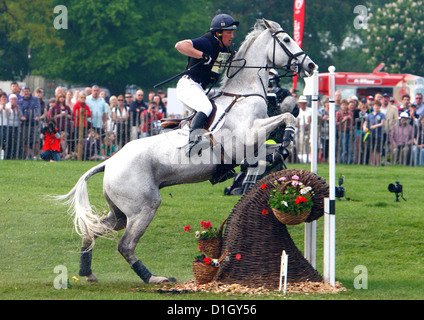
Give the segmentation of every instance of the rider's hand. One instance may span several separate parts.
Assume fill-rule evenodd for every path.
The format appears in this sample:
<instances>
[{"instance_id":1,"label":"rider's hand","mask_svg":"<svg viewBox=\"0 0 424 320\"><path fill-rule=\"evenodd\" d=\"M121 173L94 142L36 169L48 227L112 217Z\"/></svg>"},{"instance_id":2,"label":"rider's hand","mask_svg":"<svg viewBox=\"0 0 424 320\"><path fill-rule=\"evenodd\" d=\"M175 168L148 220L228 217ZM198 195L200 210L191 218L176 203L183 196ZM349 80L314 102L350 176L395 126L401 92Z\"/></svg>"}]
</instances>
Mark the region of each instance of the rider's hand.
<instances>
[{"instance_id":1,"label":"rider's hand","mask_svg":"<svg viewBox=\"0 0 424 320\"><path fill-rule=\"evenodd\" d=\"M202 55L202 59L203 59L205 65L209 65L212 61L212 57L208 54L207 53L203 53Z\"/></svg>"}]
</instances>

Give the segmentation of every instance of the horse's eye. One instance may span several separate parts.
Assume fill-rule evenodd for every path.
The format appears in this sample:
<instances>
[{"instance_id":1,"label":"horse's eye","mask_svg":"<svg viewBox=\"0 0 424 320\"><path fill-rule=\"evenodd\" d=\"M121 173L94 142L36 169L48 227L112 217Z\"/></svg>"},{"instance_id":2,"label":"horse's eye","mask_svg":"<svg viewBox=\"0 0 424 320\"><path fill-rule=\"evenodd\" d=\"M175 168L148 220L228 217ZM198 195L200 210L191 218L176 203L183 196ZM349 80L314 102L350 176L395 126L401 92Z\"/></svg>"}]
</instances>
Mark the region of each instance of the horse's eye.
<instances>
[{"instance_id":1,"label":"horse's eye","mask_svg":"<svg viewBox=\"0 0 424 320\"><path fill-rule=\"evenodd\" d=\"M289 37L285 37L283 40L284 42L289 43L290 42L290 38Z\"/></svg>"}]
</instances>

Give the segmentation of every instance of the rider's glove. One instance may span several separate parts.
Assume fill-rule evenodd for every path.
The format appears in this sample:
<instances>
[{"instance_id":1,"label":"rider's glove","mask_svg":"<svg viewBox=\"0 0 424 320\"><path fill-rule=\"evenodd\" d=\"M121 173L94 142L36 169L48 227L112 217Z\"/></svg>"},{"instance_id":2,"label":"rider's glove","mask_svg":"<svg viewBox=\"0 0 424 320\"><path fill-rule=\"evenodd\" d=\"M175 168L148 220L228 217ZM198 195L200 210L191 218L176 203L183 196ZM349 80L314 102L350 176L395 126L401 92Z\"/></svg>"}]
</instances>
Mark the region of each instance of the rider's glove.
<instances>
[{"instance_id":1,"label":"rider's glove","mask_svg":"<svg viewBox=\"0 0 424 320\"><path fill-rule=\"evenodd\" d=\"M202 59L203 59L205 65L209 65L212 61L212 57L208 54L207 53L203 53L202 55Z\"/></svg>"}]
</instances>

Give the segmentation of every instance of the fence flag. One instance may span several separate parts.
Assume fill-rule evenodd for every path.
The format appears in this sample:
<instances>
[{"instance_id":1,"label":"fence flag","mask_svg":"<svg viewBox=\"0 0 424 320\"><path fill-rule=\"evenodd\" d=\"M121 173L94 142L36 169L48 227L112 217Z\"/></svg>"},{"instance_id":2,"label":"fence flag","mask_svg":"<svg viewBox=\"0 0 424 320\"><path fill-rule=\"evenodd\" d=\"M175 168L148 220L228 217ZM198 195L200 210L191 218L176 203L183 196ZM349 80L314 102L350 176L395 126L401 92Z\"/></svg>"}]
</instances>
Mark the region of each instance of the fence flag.
<instances>
[{"instance_id":1,"label":"fence flag","mask_svg":"<svg viewBox=\"0 0 424 320\"><path fill-rule=\"evenodd\" d=\"M298 44L301 49L302 47L303 34L304 24L305 2L305 0L295 0L294 3L294 41ZM298 76L297 75L293 77L293 89L296 89Z\"/></svg>"}]
</instances>

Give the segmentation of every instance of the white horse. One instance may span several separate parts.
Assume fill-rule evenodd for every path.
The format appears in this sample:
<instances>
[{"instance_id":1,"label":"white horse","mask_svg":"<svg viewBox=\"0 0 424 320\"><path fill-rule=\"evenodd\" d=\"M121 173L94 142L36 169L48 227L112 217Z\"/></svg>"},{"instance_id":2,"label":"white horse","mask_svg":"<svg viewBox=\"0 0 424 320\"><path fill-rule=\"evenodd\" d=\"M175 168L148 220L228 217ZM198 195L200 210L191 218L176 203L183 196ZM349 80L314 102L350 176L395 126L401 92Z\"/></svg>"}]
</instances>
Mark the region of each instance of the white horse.
<instances>
[{"instance_id":1,"label":"white horse","mask_svg":"<svg viewBox=\"0 0 424 320\"><path fill-rule=\"evenodd\" d=\"M233 103L232 108L226 112L220 121L215 120L216 128L213 132L214 146L211 153L204 151L208 158L198 161L186 157L182 146L188 142L188 138L183 129L133 141L125 145L117 154L86 172L67 195L54 197L58 200L66 200L70 207L69 211L74 217L74 223L77 233L84 239L80 259L80 276L86 276L88 281L97 281L97 277L92 273L91 266L92 248L95 238L122 229L126 229L116 248L145 283L158 283L169 281L166 277L154 276L134 254L137 243L148 227L161 203L160 188L178 184L199 182L211 179L220 167L231 166L246 155L246 151L249 147L257 152L259 144L263 144L265 137L280 125L285 123L291 135L296 120L289 112L268 118L265 87L268 83L269 68L278 68L297 73L302 77L311 75L316 65L312 61L277 23L263 19L257 22L253 30L248 35L235 56L227 74L223 79L221 89L224 94L215 99L219 110L223 110ZM87 179L100 172L104 172L103 193L110 209L109 215L100 218L93 210L88 198L87 187ZM224 165L220 164L222 149L227 160ZM230 144L223 143L230 136Z\"/></svg>"}]
</instances>

